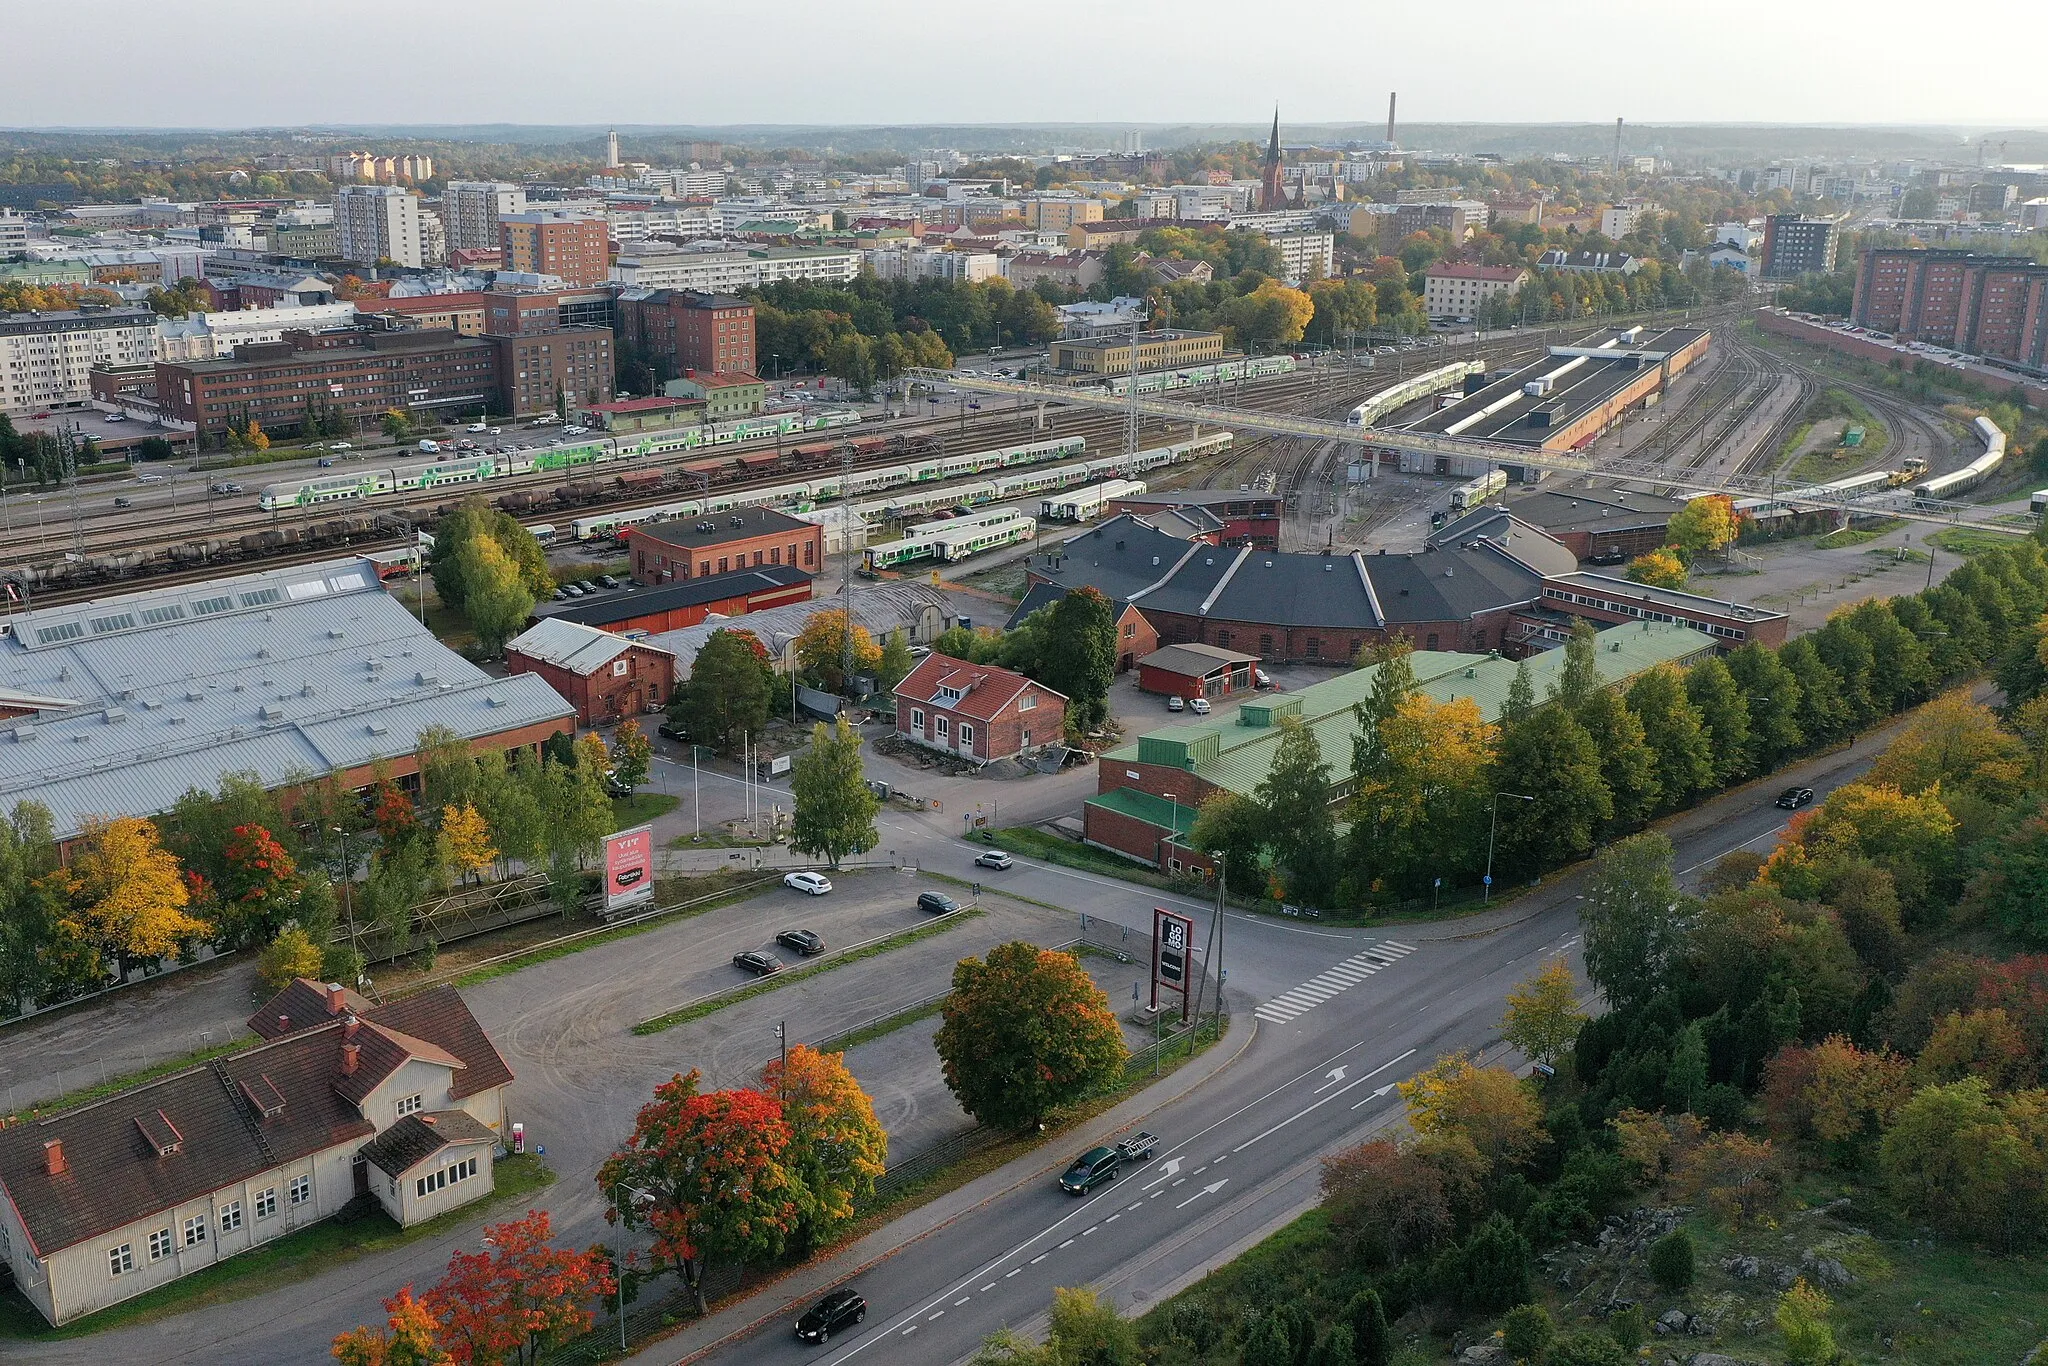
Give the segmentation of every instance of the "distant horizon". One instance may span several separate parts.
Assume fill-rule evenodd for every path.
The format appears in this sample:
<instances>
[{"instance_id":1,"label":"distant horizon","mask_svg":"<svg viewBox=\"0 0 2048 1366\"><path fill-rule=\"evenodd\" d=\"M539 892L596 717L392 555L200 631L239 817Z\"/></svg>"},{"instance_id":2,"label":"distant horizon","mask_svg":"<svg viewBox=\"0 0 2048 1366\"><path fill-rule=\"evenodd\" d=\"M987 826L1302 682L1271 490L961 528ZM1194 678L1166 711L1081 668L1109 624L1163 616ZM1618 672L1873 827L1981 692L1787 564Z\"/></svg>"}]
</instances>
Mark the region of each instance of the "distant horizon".
<instances>
[{"instance_id":1,"label":"distant horizon","mask_svg":"<svg viewBox=\"0 0 2048 1366\"><path fill-rule=\"evenodd\" d=\"M912 119L890 121L693 123L469 120L325 121L302 123L262 122L207 124L0 124L0 132L48 135L137 133L155 135L190 133L257 135L397 132L405 129L580 131L599 136L609 131L638 134L827 132L931 129L1035 131L1119 129L1137 131L1190 127L1244 128L1264 133L1270 121L1155 119L1043 120L1019 119L976 121ZM2036 123L1892 120L1817 120L1795 121L1709 119L1635 121L1624 118L1624 129L1648 132L1660 129L1743 130L1831 130L2048 134L2048 118ZM1397 120L1397 132L1436 129L1613 129L1613 119L1496 119ZM1282 107L1281 130L1284 142L1289 128L1310 129L1384 128L1385 117L1289 120Z\"/></svg>"}]
</instances>

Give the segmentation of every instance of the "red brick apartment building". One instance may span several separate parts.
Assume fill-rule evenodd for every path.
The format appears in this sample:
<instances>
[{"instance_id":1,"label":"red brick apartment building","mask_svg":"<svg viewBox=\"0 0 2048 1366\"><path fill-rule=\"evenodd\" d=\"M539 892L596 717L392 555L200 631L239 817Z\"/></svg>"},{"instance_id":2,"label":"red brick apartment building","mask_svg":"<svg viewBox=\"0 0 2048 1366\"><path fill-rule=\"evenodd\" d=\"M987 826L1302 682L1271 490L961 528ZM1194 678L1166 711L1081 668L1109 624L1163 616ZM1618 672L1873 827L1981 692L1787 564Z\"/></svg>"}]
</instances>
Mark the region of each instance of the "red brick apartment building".
<instances>
[{"instance_id":1,"label":"red brick apartment building","mask_svg":"<svg viewBox=\"0 0 2048 1366\"><path fill-rule=\"evenodd\" d=\"M695 521L683 519L637 525L622 533L632 559L632 575L639 584L651 586L763 566L793 566L816 575L823 560L823 528L765 507L714 514Z\"/></svg>"},{"instance_id":2,"label":"red brick apartment building","mask_svg":"<svg viewBox=\"0 0 2048 1366\"><path fill-rule=\"evenodd\" d=\"M552 212L533 212L504 215L499 219L502 260L505 270L559 276L567 285L583 287L601 284L609 277L609 228L603 218Z\"/></svg>"},{"instance_id":3,"label":"red brick apartment building","mask_svg":"<svg viewBox=\"0 0 2048 1366\"><path fill-rule=\"evenodd\" d=\"M896 689L898 736L915 744L984 764L1016 756L1062 740L1066 697L1016 672L989 665L978 665L936 653L927 656Z\"/></svg>"},{"instance_id":4,"label":"red brick apartment building","mask_svg":"<svg viewBox=\"0 0 2048 1366\"><path fill-rule=\"evenodd\" d=\"M622 340L635 348L663 381L681 376L687 370L759 374L754 305L740 298L682 290L660 289L649 291L627 290L617 301L617 319Z\"/></svg>"},{"instance_id":5,"label":"red brick apartment building","mask_svg":"<svg viewBox=\"0 0 2048 1366\"><path fill-rule=\"evenodd\" d=\"M1918 249L1873 249L1865 252L1859 267L1851 316L1856 325L1891 334L1903 341L1925 343L2038 368L2048 365L2048 268L2026 257L1984 256L1962 251Z\"/></svg>"}]
</instances>

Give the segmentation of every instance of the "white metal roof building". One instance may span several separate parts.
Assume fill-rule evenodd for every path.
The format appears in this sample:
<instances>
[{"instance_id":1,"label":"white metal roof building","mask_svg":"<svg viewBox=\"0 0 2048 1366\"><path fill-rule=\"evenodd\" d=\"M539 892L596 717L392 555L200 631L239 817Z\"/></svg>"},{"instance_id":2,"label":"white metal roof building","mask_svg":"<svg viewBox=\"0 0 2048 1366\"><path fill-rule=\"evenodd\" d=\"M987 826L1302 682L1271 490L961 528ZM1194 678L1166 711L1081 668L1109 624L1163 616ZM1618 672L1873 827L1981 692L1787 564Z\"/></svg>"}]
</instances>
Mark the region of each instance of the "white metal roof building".
<instances>
[{"instance_id":1,"label":"white metal roof building","mask_svg":"<svg viewBox=\"0 0 2048 1366\"><path fill-rule=\"evenodd\" d=\"M382 759L403 776L423 730L441 726L477 743L534 744L560 728L574 729L573 708L537 676L491 677L442 645L384 587L362 560L349 558L15 614L0 623L0 690L70 703L0 724L0 809L28 799L49 807L59 839L76 835L89 818L159 814L191 787L213 788L224 773L248 772L269 788L332 772L355 774Z\"/></svg>"},{"instance_id":2,"label":"white metal roof building","mask_svg":"<svg viewBox=\"0 0 2048 1366\"><path fill-rule=\"evenodd\" d=\"M634 647L655 648L649 640L632 638L560 618L544 618L506 646L508 655L515 652L536 660L581 674L593 673Z\"/></svg>"},{"instance_id":3,"label":"white metal roof building","mask_svg":"<svg viewBox=\"0 0 2048 1366\"><path fill-rule=\"evenodd\" d=\"M678 683L688 677L698 652L714 632L723 629L749 631L763 644L778 671L788 667L792 645L813 615L841 607L838 594L731 617L714 616L696 625L645 637L645 643L674 654ZM926 583L903 582L856 587L851 594L851 618L879 643L895 630L903 630L911 645L926 645L959 620L957 609L942 589Z\"/></svg>"}]
</instances>

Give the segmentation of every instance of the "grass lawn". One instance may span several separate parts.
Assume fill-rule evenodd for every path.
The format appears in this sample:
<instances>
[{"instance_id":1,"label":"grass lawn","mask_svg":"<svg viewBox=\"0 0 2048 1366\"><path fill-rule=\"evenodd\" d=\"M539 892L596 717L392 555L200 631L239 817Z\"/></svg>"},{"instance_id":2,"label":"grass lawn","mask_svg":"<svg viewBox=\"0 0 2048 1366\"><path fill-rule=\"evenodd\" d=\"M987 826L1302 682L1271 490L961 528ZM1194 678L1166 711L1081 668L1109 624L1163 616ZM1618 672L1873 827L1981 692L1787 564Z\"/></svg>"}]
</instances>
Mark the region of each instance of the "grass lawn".
<instances>
[{"instance_id":1,"label":"grass lawn","mask_svg":"<svg viewBox=\"0 0 2048 1366\"><path fill-rule=\"evenodd\" d=\"M1852 529L1836 530L1816 540L1816 548L1827 550L1849 548L1864 544L1888 534L1888 530L1864 529Z\"/></svg>"},{"instance_id":2,"label":"grass lawn","mask_svg":"<svg viewBox=\"0 0 2048 1366\"><path fill-rule=\"evenodd\" d=\"M1958 526L1944 529L1925 539L1942 549L1961 556L1971 556L2013 545L2017 539L2014 535L1969 527Z\"/></svg>"},{"instance_id":3,"label":"grass lawn","mask_svg":"<svg viewBox=\"0 0 2048 1366\"><path fill-rule=\"evenodd\" d=\"M1093 846L1081 844L1032 827L1017 826L992 831L992 844L1015 854L1024 854L1067 867L1094 872L1166 890L1177 890L1172 880L1149 866Z\"/></svg>"},{"instance_id":4,"label":"grass lawn","mask_svg":"<svg viewBox=\"0 0 2048 1366\"><path fill-rule=\"evenodd\" d=\"M300 1282L330 1267L398 1247L463 1226L500 1207L518 1204L554 1180L555 1175L536 1154L504 1157L494 1165L494 1190L487 1199L410 1228L401 1228L375 1207L364 1213L345 1213L275 1240L61 1328L53 1328L14 1290L0 1297L0 1339L48 1341L81 1337L111 1328L149 1323L205 1306L242 1299Z\"/></svg>"},{"instance_id":5,"label":"grass lawn","mask_svg":"<svg viewBox=\"0 0 2048 1366\"><path fill-rule=\"evenodd\" d=\"M655 792L635 792L628 796L612 798L612 802L617 828L622 829L651 821L676 809L681 799L677 795Z\"/></svg>"}]
</instances>

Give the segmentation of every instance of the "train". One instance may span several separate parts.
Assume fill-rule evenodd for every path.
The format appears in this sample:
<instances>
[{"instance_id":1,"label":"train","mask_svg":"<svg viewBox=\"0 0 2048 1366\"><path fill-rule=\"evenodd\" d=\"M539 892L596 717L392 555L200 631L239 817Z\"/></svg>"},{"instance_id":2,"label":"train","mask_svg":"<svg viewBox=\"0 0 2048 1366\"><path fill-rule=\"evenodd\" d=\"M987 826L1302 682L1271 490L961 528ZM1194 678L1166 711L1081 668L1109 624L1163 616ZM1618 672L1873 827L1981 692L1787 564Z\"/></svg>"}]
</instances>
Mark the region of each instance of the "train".
<instances>
[{"instance_id":1,"label":"train","mask_svg":"<svg viewBox=\"0 0 2048 1366\"><path fill-rule=\"evenodd\" d=\"M1450 506L1453 510L1464 511L1483 506L1491 499L1503 493L1507 484L1506 471L1496 469L1457 487L1450 493Z\"/></svg>"},{"instance_id":2,"label":"train","mask_svg":"<svg viewBox=\"0 0 2048 1366\"><path fill-rule=\"evenodd\" d=\"M628 437L609 434L557 441L542 448L453 453L437 460L374 467L266 485L260 492L259 506L272 511L442 487L474 484L533 472L564 471L590 466L639 461L676 451L739 444L782 435L858 424L861 415L853 409L821 408L814 411L780 413Z\"/></svg>"},{"instance_id":3,"label":"train","mask_svg":"<svg viewBox=\"0 0 2048 1366\"><path fill-rule=\"evenodd\" d=\"M1243 379L1262 379L1295 372L1299 366L1292 355L1273 356L1245 358L1171 370L1142 373L1137 377L1138 394L1157 393ZM1127 393L1131 380L1126 377L1107 380L1107 391L1118 396Z\"/></svg>"},{"instance_id":4,"label":"train","mask_svg":"<svg viewBox=\"0 0 2048 1366\"><path fill-rule=\"evenodd\" d=\"M1084 522L1101 515L1115 499L1143 494L1148 486L1141 480L1109 479L1046 498L1042 501L1040 515L1045 520Z\"/></svg>"},{"instance_id":5,"label":"train","mask_svg":"<svg viewBox=\"0 0 2048 1366\"><path fill-rule=\"evenodd\" d=\"M2006 434L1988 418L1980 416L1971 423L1972 430L1983 444L1983 454L1957 471L1926 479L1912 486L1912 493L1917 501L1941 501L1969 491L1981 484L2004 459L2007 441Z\"/></svg>"},{"instance_id":6,"label":"train","mask_svg":"<svg viewBox=\"0 0 2048 1366\"><path fill-rule=\"evenodd\" d=\"M929 559L952 564L984 551L1033 539L1036 534L1036 519L1018 507L1003 507L953 520L934 522L911 528L905 536L897 540L867 547L863 566L868 573Z\"/></svg>"}]
</instances>

